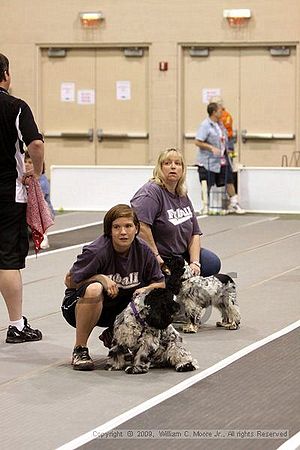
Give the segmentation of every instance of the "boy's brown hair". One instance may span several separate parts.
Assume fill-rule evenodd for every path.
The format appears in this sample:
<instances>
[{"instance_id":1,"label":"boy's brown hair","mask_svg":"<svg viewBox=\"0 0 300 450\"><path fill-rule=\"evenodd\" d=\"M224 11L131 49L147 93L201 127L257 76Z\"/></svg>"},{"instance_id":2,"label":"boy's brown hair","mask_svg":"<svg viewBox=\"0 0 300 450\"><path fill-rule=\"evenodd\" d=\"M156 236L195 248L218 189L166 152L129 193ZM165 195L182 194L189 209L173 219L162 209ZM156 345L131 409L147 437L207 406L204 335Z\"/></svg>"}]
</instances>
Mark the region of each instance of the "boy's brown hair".
<instances>
[{"instance_id":1,"label":"boy's brown hair","mask_svg":"<svg viewBox=\"0 0 300 450\"><path fill-rule=\"evenodd\" d=\"M104 235L107 236L111 236L112 224L116 219L123 217L132 219L133 222L137 229L137 234L139 233L140 229L140 223L134 210L129 206L125 204L119 204L113 207L105 214L103 224L104 222Z\"/></svg>"}]
</instances>

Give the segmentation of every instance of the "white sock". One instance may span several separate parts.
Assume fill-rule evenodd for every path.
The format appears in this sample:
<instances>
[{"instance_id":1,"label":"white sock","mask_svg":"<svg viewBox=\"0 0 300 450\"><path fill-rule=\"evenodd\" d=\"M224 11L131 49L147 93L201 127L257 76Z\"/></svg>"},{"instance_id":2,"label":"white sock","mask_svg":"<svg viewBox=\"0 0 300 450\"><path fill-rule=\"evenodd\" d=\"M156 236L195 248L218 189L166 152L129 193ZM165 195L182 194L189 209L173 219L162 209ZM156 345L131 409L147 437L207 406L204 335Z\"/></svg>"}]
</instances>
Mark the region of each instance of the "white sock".
<instances>
[{"instance_id":1,"label":"white sock","mask_svg":"<svg viewBox=\"0 0 300 450\"><path fill-rule=\"evenodd\" d=\"M236 205L238 202L238 197L239 196L235 195L231 197L230 198L230 202L232 205Z\"/></svg>"},{"instance_id":2,"label":"white sock","mask_svg":"<svg viewBox=\"0 0 300 450\"><path fill-rule=\"evenodd\" d=\"M10 321L10 325L15 327L20 331L22 331L24 327L24 320L22 316L21 319L20 319L16 321Z\"/></svg>"}]
</instances>

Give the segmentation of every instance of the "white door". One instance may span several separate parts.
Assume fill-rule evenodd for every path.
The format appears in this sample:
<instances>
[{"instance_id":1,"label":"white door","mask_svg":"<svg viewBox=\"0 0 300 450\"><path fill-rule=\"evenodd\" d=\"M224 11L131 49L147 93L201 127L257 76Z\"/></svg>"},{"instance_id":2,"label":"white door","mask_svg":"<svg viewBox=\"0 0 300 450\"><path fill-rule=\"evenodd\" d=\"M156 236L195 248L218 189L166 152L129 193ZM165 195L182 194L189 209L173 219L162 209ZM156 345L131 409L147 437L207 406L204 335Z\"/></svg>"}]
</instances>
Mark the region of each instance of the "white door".
<instances>
[{"instance_id":1,"label":"white door","mask_svg":"<svg viewBox=\"0 0 300 450\"><path fill-rule=\"evenodd\" d=\"M296 53L295 48L290 48L290 55L282 56L272 56L269 48L254 48L241 49L240 104L240 123L239 146L242 163L247 166L281 166L283 155L287 155L289 162L296 147L295 137L296 127L295 105L296 97Z\"/></svg>"},{"instance_id":2,"label":"white door","mask_svg":"<svg viewBox=\"0 0 300 450\"><path fill-rule=\"evenodd\" d=\"M125 165L132 164L148 164L148 49L142 49L142 55L138 56L138 50L133 50L128 52L130 56L125 56L123 48L97 50L96 78L97 130L96 164L120 164Z\"/></svg>"},{"instance_id":3,"label":"white door","mask_svg":"<svg viewBox=\"0 0 300 450\"><path fill-rule=\"evenodd\" d=\"M61 53L55 49L41 49L41 122L46 141L46 166L63 164L67 165L122 164L148 164L148 48L138 49L104 48L100 49L86 48L77 48L63 49Z\"/></svg>"}]
</instances>

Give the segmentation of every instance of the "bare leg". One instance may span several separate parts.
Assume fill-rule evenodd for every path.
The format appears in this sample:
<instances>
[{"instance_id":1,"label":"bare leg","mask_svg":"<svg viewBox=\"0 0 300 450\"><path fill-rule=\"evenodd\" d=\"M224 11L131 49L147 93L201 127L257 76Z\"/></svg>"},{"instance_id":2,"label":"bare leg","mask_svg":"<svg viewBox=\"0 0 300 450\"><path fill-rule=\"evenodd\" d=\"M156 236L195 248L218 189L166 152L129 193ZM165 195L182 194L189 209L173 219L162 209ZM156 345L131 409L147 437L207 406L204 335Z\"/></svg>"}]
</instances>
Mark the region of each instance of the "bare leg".
<instances>
[{"instance_id":1,"label":"bare leg","mask_svg":"<svg viewBox=\"0 0 300 450\"><path fill-rule=\"evenodd\" d=\"M4 270L0 269L0 291L5 301L7 308L10 321L16 321L22 318L22 296L23 292L22 279L20 270Z\"/></svg>"},{"instance_id":2,"label":"bare leg","mask_svg":"<svg viewBox=\"0 0 300 450\"><path fill-rule=\"evenodd\" d=\"M76 308L76 341L75 346L81 346L86 347L89 336L99 319L102 311L103 303L103 286L99 283L93 283L87 287L84 297L80 298L77 303Z\"/></svg>"},{"instance_id":3,"label":"bare leg","mask_svg":"<svg viewBox=\"0 0 300 450\"><path fill-rule=\"evenodd\" d=\"M231 197L232 197L236 195L234 184L230 183L231 184L227 184L226 189L227 187L227 192L230 198Z\"/></svg>"}]
</instances>

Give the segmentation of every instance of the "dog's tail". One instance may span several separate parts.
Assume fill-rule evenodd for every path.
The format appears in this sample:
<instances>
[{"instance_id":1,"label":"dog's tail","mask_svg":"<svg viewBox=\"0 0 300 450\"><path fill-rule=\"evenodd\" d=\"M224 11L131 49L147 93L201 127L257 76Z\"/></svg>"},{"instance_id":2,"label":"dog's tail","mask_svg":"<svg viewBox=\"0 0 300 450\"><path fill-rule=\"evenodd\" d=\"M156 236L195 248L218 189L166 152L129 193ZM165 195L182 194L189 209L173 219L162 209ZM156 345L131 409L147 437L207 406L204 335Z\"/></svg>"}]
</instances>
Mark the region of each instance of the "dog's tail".
<instances>
[{"instance_id":1,"label":"dog's tail","mask_svg":"<svg viewBox=\"0 0 300 450\"><path fill-rule=\"evenodd\" d=\"M226 274L222 274L221 273L213 275L218 279L219 279L219 281L225 285L229 283L233 283L234 285L234 282L232 278L228 275Z\"/></svg>"},{"instance_id":2,"label":"dog's tail","mask_svg":"<svg viewBox=\"0 0 300 450\"><path fill-rule=\"evenodd\" d=\"M179 292L182 284L181 278L184 272L184 266L185 262L183 258L178 256L173 258L169 261L168 262L168 268L171 272L170 275L166 276L166 288L171 291L174 295L178 295Z\"/></svg>"}]
</instances>

